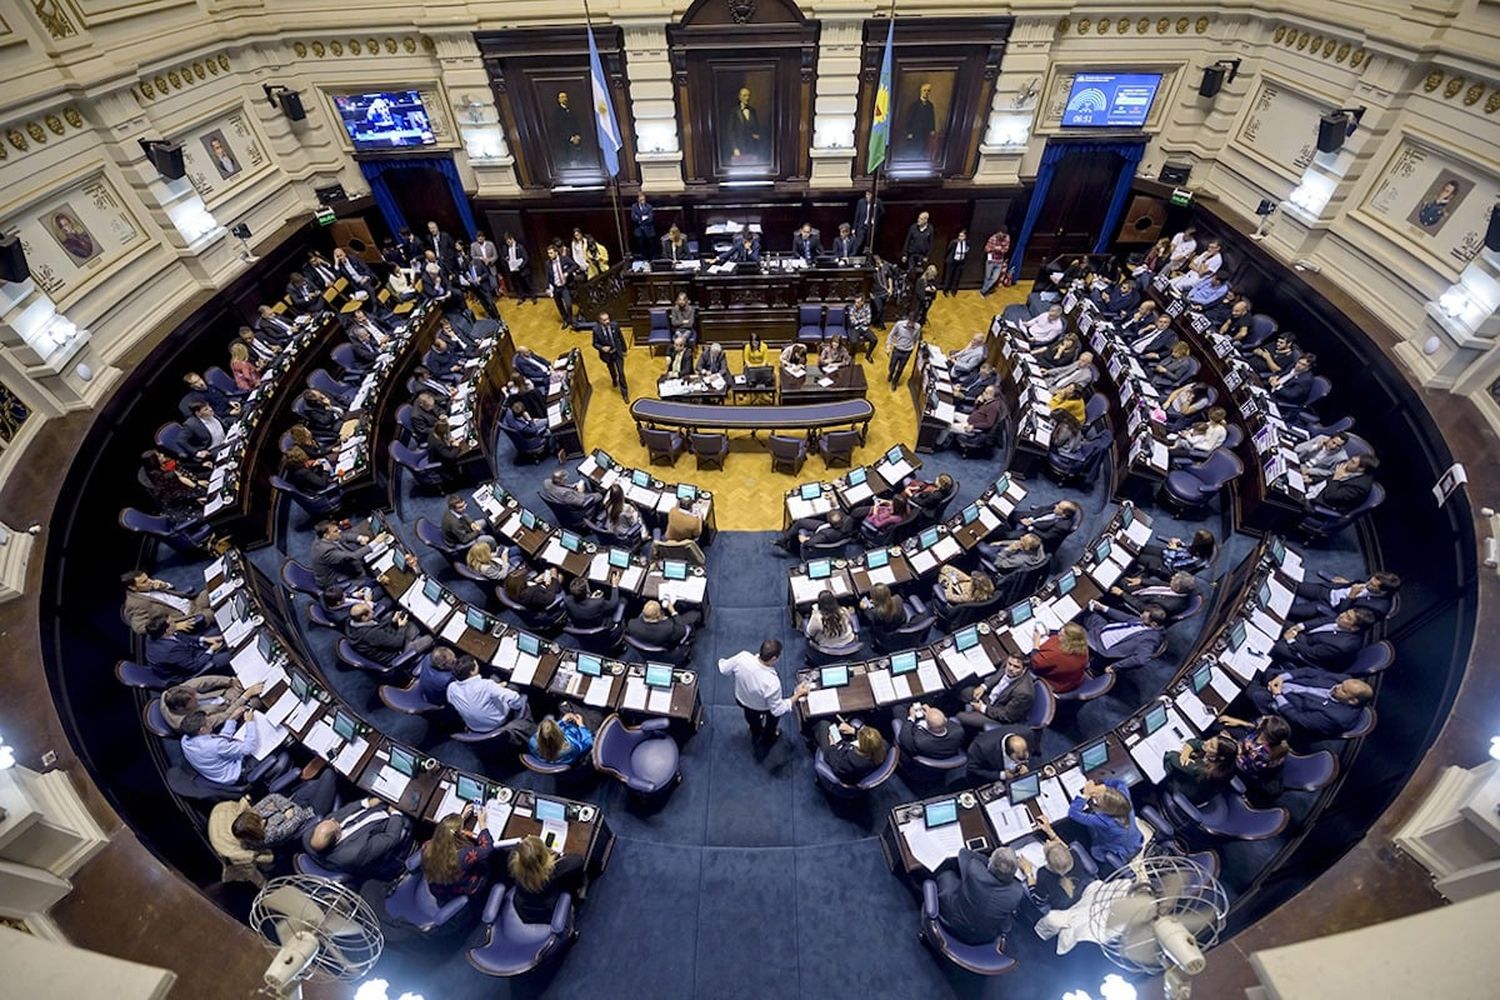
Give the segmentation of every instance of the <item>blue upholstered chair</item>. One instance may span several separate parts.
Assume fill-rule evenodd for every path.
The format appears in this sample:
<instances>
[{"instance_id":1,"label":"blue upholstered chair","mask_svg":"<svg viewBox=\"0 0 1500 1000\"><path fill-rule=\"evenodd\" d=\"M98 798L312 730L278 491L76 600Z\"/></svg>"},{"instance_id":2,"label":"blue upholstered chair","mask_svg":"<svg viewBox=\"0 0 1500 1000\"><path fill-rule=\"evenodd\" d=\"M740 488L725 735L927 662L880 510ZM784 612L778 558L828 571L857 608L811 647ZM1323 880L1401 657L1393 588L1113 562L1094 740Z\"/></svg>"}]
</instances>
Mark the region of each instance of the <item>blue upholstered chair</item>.
<instances>
[{"instance_id":1,"label":"blue upholstered chair","mask_svg":"<svg viewBox=\"0 0 1500 1000\"><path fill-rule=\"evenodd\" d=\"M457 547L449 545L445 542L440 528L424 517L419 516L415 521L414 530L418 539L438 552L451 559L459 558L464 550L461 546Z\"/></svg>"},{"instance_id":2,"label":"blue upholstered chair","mask_svg":"<svg viewBox=\"0 0 1500 1000\"><path fill-rule=\"evenodd\" d=\"M421 849L416 849L407 857L402 875L388 891L384 899L385 917L391 922L412 928L423 934L430 934L442 928L459 915L469 905L469 896L460 896L440 905L432 895L421 869Z\"/></svg>"},{"instance_id":3,"label":"blue upholstered chair","mask_svg":"<svg viewBox=\"0 0 1500 1000\"><path fill-rule=\"evenodd\" d=\"M149 666L128 660L121 660L116 662L115 675L118 681L126 686L153 691L163 691L174 683L171 679L163 677Z\"/></svg>"},{"instance_id":4,"label":"blue upholstered chair","mask_svg":"<svg viewBox=\"0 0 1500 1000\"><path fill-rule=\"evenodd\" d=\"M1245 467L1236 455L1224 448L1216 450L1200 463L1181 469L1169 472L1162 488L1166 498L1180 509L1201 507L1211 502L1227 484L1242 474Z\"/></svg>"},{"instance_id":5,"label":"blue upholstered chair","mask_svg":"<svg viewBox=\"0 0 1500 1000\"><path fill-rule=\"evenodd\" d=\"M1338 738L1345 739L1352 739L1361 738L1369 734L1375 727L1377 720L1376 712L1372 706L1366 705L1363 709L1361 715L1354 725Z\"/></svg>"},{"instance_id":6,"label":"blue upholstered chair","mask_svg":"<svg viewBox=\"0 0 1500 1000\"><path fill-rule=\"evenodd\" d=\"M601 654L611 654L621 646L624 637L626 602L622 600L617 605L614 613L610 619L597 626L584 628L569 623L564 625L563 632L575 639L580 649Z\"/></svg>"},{"instance_id":7,"label":"blue upholstered chair","mask_svg":"<svg viewBox=\"0 0 1500 1000\"><path fill-rule=\"evenodd\" d=\"M352 883L352 875L324 866L311 854L304 852L298 852L293 859L293 867L299 873L328 879L346 885Z\"/></svg>"},{"instance_id":8,"label":"blue upholstered chair","mask_svg":"<svg viewBox=\"0 0 1500 1000\"><path fill-rule=\"evenodd\" d=\"M665 308L651 308L649 312L649 330L646 342L648 347L654 350L657 347L670 348L673 337L669 322L669 311Z\"/></svg>"},{"instance_id":9,"label":"blue upholstered chair","mask_svg":"<svg viewBox=\"0 0 1500 1000\"><path fill-rule=\"evenodd\" d=\"M938 758L915 754L903 754L899 760L902 771L913 778L942 781L967 767L967 753L961 752L950 756ZM893 737L892 744L899 743L901 732L907 720L895 717L892 721ZM951 725L958 725L957 721L951 721Z\"/></svg>"},{"instance_id":10,"label":"blue upholstered chair","mask_svg":"<svg viewBox=\"0 0 1500 1000\"><path fill-rule=\"evenodd\" d=\"M827 763L821 746L816 752L814 762L814 773L817 784L829 795L843 799L854 799L862 797L875 788L886 782L895 772L899 765L900 748L890 744L884 761L855 785L846 784L837 777Z\"/></svg>"},{"instance_id":11,"label":"blue upholstered chair","mask_svg":"<svg viewBox=\"0 0 1500 1000\"><path fill-rule=\"evenodd\" d=\"M1250 806L1238 794L1222 793L1200 807L1179 793L1169 791L1163 796L1162 803L1168 815L1174 822L1182 826L1196 828L1209 835L1223 838L1250 841L1269 839L1284 831L1290 820L1290 813L1282 807L1259 809Z\"/></svg>"},{"instance_id":12,"label":"blue upholstered chair","mask_svg":"<svg viewBox=\"0 0 1500 1000\"><path fill-rule=\"evenodd\" d=\"M729 451L728 435L720 433L703 433L693 432L689 438L690 449L695 457L697 469L717 468L722 470Z\"/></svg>"},{"instance_id":13,"label":"blue upholstered chair","mask_svg":"<svg viewBox=\"0 0 1500 1000\"><path fill-rule=\"evenodd\" d=\"M317 599L321 596L322 588L318 586L313 572L295 559L288 557L281 563L280 574L281 583L289 590Z\"/></svg>"},{"instance_id":14,"label":"blue upholstered chair","mask_svg":"<svg viewBox=\"0 0 1500 1000\"><path fill-rule=\"evenodd\" d=\"M1004 953L1004 936L993 942L979 945L968 944L953 936L938 918L939 899L937 883L929 878L922 883L922 905L919 935L922 941L940 955L966 971L977 975L994 976L1014 971L1017 961Z\"/></svg>"},{"instance_id":15,"label":"blue upholstered chair","mask_svg":"<svg viewBox=\"0 0 1500 1000\"><path fill-rule=\"evenodd\" d=\"M119 516L119 525L126 530L155 537L178 551L194 550L201 547L211 535L211 529L199 519L177 522L163 516L148 514L132 507L121 508Z\"/></svg>"},{"instance_id":16,"label":"blue upholstered chair","mask_svg":"<svg viewBox=\"0 0 1500 1000\"><path fill-rule=\"evenodd\" d=\"M389 455L396 464L411 474L418 485L430 488L440 486L442 482L442 464L431 458L426 452L412 450L398 441L392 440L388 446Z\"/></svg>"},{"instance_id":17,"label":"blue upholstered chair","mask_svg":"<svg viewBox=\"0 0 1500 1000\"><path fill-rule=\"evenodd\" d=\"M785 471L793 475L799 474L807 456L808 446L806 438L773 433L768 436L768 445L772 461L771 467L772 472Z\"/></svg>"},{"instance_id":18,"label":"blue upholstered chair","mask_svg":"<svg viewBox=\"0 0 1500 1000\"><path fill-rule=\"evenodd\" d=\"M1394 646L1388 641L1383 640L1371 644L1361 649L1346 672L1351 677L1371 677L1384 671L1394 663L1395 655Z\"/></svg>"},{"instance_id":19,"label":"blue upholstered chair","mask_svg":"<svg viewBox=\"0 0 1500 1000\"><path fill-rule=\"evenodd\" d=\"M341 486L337 483L332 483L325 489L317 493L306 493L279 475L274 473L270 478L271 487L276 490L289 495L310 517L317 517L335 511L343 503L343 494Z\"/></svg>"},{"instance_id":20,"label":"blue upholstered chair","mask_svg":"<svg viewBox=\"0 0 1500 1000\"><path fill-rule=\"evenodd\" d=\"M1100 674L1086 676L1080 686L1068 692L1054 692L1054 696L1059 703L1081 703L1091 701L1108 693L1113 687L1117 679L1117 675L1112 667L1106 667Z\"/></svg>"},{"instance_id":21,"label":"blue upholstered chair","mask_svg":"<svg viewBox=\"0 0 1500 1000\"><path fill-rule=\"evenodd\" d=\"M346 638L339 638L336 647L337 658L342 665L383 677L395 676L405 671L419 655L416 651L402 652L389 665L361 655Z\"/></svg>"},{"instance_id":22,"label":"blue upholstered chair","mask_svg":"<svg viewBox=\"0 0 1500 1000\"><path fill-rule=\"evenodd\" d=\"M682 434L657 428L641 428L640 437L648 452L648 459L651 464L664 464L672 467L685 448L685 440Z\"/></svg>"},{"instance_id":23,"label":"blue upholstered chair","mask_svg":"<svg viewBox=\"0 0 1500 1000\"><path fill-rule=\"evenodd\" d=\"M410 683L403 687L395 685L383 684L378 688L378 696L385 706L400 713L410 715L420 715L444 709L446 704L436 704L429 701L424 697L420 689L421 675L429 659L425 655L418 664Z\"/></svg>"},{"instance_id":24,"label":"blue upholstered chair","mask_svg":"<svg viewBox=\"0 0 1500 1000\"><path fill-rule=\"evenodd\" d=\"M823 338L830 339L837 337L848 338L847 321L847 307L840 305L829 305L826 310L826 314L823 324Z\"/></svg>"},{"instance_id":25,"label":"blue upholstered chair","mask_svg":"<svg viewBox=\"0 0 1500 1000\"><path fill-rule=\"evenodd\" d=\"M815 345L821 342L823 338L822 316L823 310L821 306L805 304L798 306L798 323L797 338L800 343Z\"/></svg>"},{"instance_id":26,"label":"blue upholstered chair","mask_svg":"<svg viewBox=\"0 0 1500 1000\"><path fill-rule=\"evenodd\" d=\"M1323 538L1334 534L1351 524L1369 511L1383 503L1386 495L1382 484L1374 483L1368 497L1359 506L1348 512L1340 512L1312 501L1310 505L1310 513L1304 517L1299 526L1300 530L1311 540Z\"/></svg>"},{"instance_id":27,"label":"blue upholstered chair","mask_svg":"<svg viewBox=\"0 0 1500 1000\"><path fill-rule=\"evenodd\" d=\"M858 430L834 430L820 435L818 439L818 452L826 467L831 468L835 466L852 467L853 450L861 444L861 436Z\"/></svg>"},{"instance_id":28,"label":"blue upholstered chair","mask_svg":"<svg viewBox=\"0 0 1500 1000\"><path fill-rule=\"evenodd\" d=\"M491 888L482 918L488 930L485 943L468 951L469 964L487 975L506 977L519 976L560 955L576 937L572 897L569 892L559 895L550 924L529 924L520 920L513 906L514 888L498 884Z\"/></svg>"},{"instance_id":29,"label":"blue upholstered chair","mask_svg":"<svg viewBox=\"0 0 1500 1000\"><path fill-rule=\"evenodd\" d=\"M612 715L604 723L596 735L592 756L594 768L622 782L631 792L641 795L656 795L673 787L681 781L678 746L668 733L669 720L662 718L648 719L635 728L628 726L616 715Z\"/></svg>"}]
</instances>

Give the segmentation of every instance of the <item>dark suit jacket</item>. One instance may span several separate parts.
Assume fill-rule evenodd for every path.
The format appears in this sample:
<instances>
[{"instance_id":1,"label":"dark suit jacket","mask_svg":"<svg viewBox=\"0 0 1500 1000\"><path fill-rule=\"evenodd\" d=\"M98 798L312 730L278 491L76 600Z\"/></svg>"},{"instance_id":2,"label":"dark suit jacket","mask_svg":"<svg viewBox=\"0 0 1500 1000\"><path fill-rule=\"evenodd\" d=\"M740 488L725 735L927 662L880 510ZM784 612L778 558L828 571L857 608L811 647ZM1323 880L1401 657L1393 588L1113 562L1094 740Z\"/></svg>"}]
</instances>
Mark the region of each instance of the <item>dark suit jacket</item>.
<instances>
[{"instance_id":1,"label":"dark suit jacket","mask_svg":"<svg viewBox=\"0 0 1500 1000\"><path fill-rule=\"evenodd\" d=\"M562 272L564 285L570 285L581 269L571 257L566 255L560 255L555 261L551 259L544 261L544 271L547 282L556 289L557 285L555 278L555 266L560 264Z\"/></svg>"},{"instance_id":2,"label":"dark suit jacket","mask_svg":"<svg viewBox=\"0 0 1500 1000\"><path fill-rule=\"evenodd\" d=\"M1127 591L1121 599L1122 603L1138 614L1149 604L1156 604L1163 608L1169 615L1177 615L1186 610L1190 603L1193 595L1178 595L1165 585L1147 583L1131 591Z\"/></svg>"},{"instance_id":3,"label":"dark suit jacket","mask_svg":"<svg viewBox=\"0 0 1500 1000\"><path fill-rule=\"evenodd\" d=\"M620 599L618 589L612 586L608 593L598 597L588 596L580 600L567 593L563 594L563 604L566 615L573 626L580 628L593 628L605 624L613 615Z\"/></svg>"},{"instance_id":4,"label":"dark suit jacket","mask_svg":"<svg viewBox=\"0 0 1500 1000\"><path fill-rule=\"evenodd\" d=\"M500 258L498 263L509 272L513 273L526 270L530 263L530 255L524 244L517 240L513 247L503 243L499 247ZM510 263L511 250L514 249L519 261L517 267L512 269Z\"/></svg>"},{"instance_id":5,"label":"dark suit jacket","mask_svg":"<svg viewBox=\"0 0 1500 1000\"><path fill-rule=\"evenodd\" d=\"M1272 648L1272 658L1284 661L1288 660L1331 671L1340 671L1346 669L1366 643L1361 632L1346 632L1338 629L1314 634L1313 629L1326 625L1334 619L1325 617L1306 622L1302 631L1294 641L1279 640Z\"/></svg>"},{"instance_id":6,"label":"dark suit jacket","mask_svg":"<svg viewBox=\"0 0 1500 1000\"><path fill-rule=\"evenodd\" d=\"M610 348L614 351L611 357L621 359L625 358L626 346L621 329L618 323L612 321L607 327L597 322L593 325L592 343L596 350L603 348ZM600 357L605 357L601 352Z\"/></svg>"},{"instance_id":7,"label":"dark suit jacket","mask_svg":"<svg viewBox=\"0 0 1500 1000\"><path fill-rule=\"evenodd\" d=\"M1135 352L1141 356L1162 356L1168 354L1178 339L1175 330L1170 326L1163 330L1159 330ZM1132 338L1132 344L1140 337ZM1140 336L1146 336L1144 332Z\"/></svg>"},{"instance_id":8,"label":"dark suit jacket","mask_svg":"<svg viewBox=\"0 0 1500 1000\"><path fill-rule=\"evenodd\" d=\"M876 762L858 753L852 739L841 738L831 745L824 743L820 744L825 762L837 778L845 784L856 785L876 769Z\"/></svg>"},{"instance_id":9,"label":"dark suit jacket","mask_svg":"<svg viewBox=\"0 0 1500 1000\"><path fill-rule=\"evenodd\" d=\"M472 525L471 520L466 514L461 514L450 509L444 513L441 523L441 532L444 543L452 547L466 546L472 542L478 537L479 533Z\"/></svg>"},{"instance_id":10,"label":"dark suit jacket","mask_svg":"<svg viewBox=\"0 0 1500 1000\"><path fill-rule=\"evenodd\" d=\"M1374 485L1373 475L1363 472L1343 480L1327 479L1327 484L1315 499L1316 503L1341 512L1348 512L1354 510L1368 498Z\"/></svg>"},{"instance_id":11,"label":"dark suit jacket","mask_svg":"<svg viewBox=\"0 0 1500 1000\"><path fill-rule=\"evenodd\" d=\"M1315 376L1309 371L1292 374L1273 391L1272 396L1279 406L1298 408L1305 406L1312 391Z\"/></svg>"},{"instance_id":12,"label":"dark suit jacket","mask_svg":"<svg viewBox=\"0 0 1500 1000\"><path fill-rule=\"evenodd\" d=\"M440 230L435 236L429 234L423 237L424 246L433 250L438 259L446 269L454 268L456 261L456 246L453 236Z\"/></svg>"},{"instance_id":13,"label":"dark suit jacket","mask_svg":"<svg viewBox=\"0 0 1500 1000\"><path fill-rule=\"evenodd\" d=\"M898 744L905 753L936 758L948 757L964 752L964 738L963 727L956 721L950 719L943 735L938 735L915 723L904 721L901 728Z\"/></svg>"},{"instance_id":14,"label":"dark suit jacket","mask_svg":"<svg viewBox=\"0 0 1500 1000\"><path fill-rule=\"evenodd\" d=\"M295 330L291 321L283 317L270 317L262 316L257 319L254 325L254 329L258 337L270 343L279 345L287 342Z\"/></svg>"},{"instance_id":15,"label":"dark suit jacket","mask_svg":"<svg viewBox=\"0 0 1500 1000\"><path fill-rule=\"evenodd\" d=\"M435 425L440 415L436 410L431 411L425 410L413 404L410 413L410 420L414 436L421 440L425 440Z\"/></svg>"},{"instance_id":16,"label":"dark suit jacket","mask_svg":"<svg viewBox=\"0 0 1500 1000\"><path fill-rule=\"evenodd\" d=\"M1293 693L1286 696L1286 704L1278 706L1263 684L1249 689L1251 700L1262 713L1277 713L1295 728L1313 736L1332 737L1340 735L1355 726L1363 713L1363 708L1331 700L1321 704L1316 696ZM1340 675L1319 669L1303 667L1289 670L1288 682L1322 688L1332 687L1344 678Z\"/></svg>"},{"instance_id":17,"label":"dark suit jacket","mask_svg":"<svg viewBox=\"0 0 1500 1000\"><path fill-rule=\"evenodd\" d=\"M903 246L903 257L911 258L924 259L930 255L934 236L934 230L930 222L924 232L915 222L908 229Z\"/></svg>"},{"instance_id":18,"label":"dark suit jacket","mask_svg":"<svg viewBox=\"0 0 1500 1000\"><path fill-rule=\"evenodd\" d=\"M990 782L1002 780L1002 774L1007 768L1005 753L1007 739L1018 734L1029 741L1028 735L1015 727L988 730L976 735L968 747L968 762L966 774L971 778Z\"/></svg>"},{"instance_id":19,"label":"dark suit jacket","mask_svg":"<svg viewBox=\"0 0 1500 1000\"><path fill-rule=\"evenodd\" d=\"M626 630L628 635L644 643L671 648L680 644L686 638L686 626L675 616L670 615L657 622L648 622L638 616L627 623Z\"/></svg>"},{"instance_id":20,"label":"dark suit jacket","mask_svg":"<svg viewBox=\"0 0 1500 1000\"><path fill-rule=\"evenodd\" d=\"M391 622L382 622L373 617L362 622L350 621L345 624L345 634L356 651L368 658L383 664L390 664L403 652L405 645L404 629Z\"/></svg>"},{"instance_id":21,"label":"dark suit jacket","mask_svg":"<svg viewBox=\"0 0 1500 1000\"><path fill-rule=\"evenodd\" d=\"M189 416L182 424L184 431L182 442L195 451L209 449L211 445L211 435L204 422L198 416Z\"/></svg>"},{"instance_id":22,"label":"dark suit jacket","mask_svg":"<svg viewBox=\"0 0 1500 1000\"><path fill-rule=\"evenodd\" d=\"M213 656L196 637L170 633L160 639L146 638L144 642L144 652L147 665L159 669L160 673L178 677L195 674L207 667Z\"/></svg>"},{"instance_id":23,"label":"dark suit jacket","mask_svg":"<svg viewBox=\"0 0 1500 1000\"><path fill-rule=\"evenodd\" d=\"M368 338L362 339L351 338L349 342L355 362L367 370L375 365L378 360L380 352L374 341Z\"/></svg>"},{"instance_id":24,"label":"dark suit jacket","mask_svg":"<svg viewBox=\"0 0 1500 1000\"><path fill-rule=\"evenodd\" d=\"M853 229L857 239L863 240L872 224L868 217L871 213L867 205L873 205L873 226L877 228L882 220L885 209L884 204L878 197L869 202L865 198L861 197L854 202L851 211L851 220Z\"/></svg>"},{"instance_id":25,"label":"dark suit jacket","mask_svg":"<svg viewBox=\"0 0 1500 1000\"><path fill-rule=\"evenodd\" d=\"M329 540L317 537L312 544L310 558L312 571L319 587L326 587L347 579L358 578L364 575L363 559L369 547L349 543L343 540Z\"/></svg>"},{"instance_id":26,"label":"dark suit jacket","mask_svg":"<svg viewBox=\"0 0 1500 1000\"><path fill-rule=\"evenodd\" d=\"M344 836L325 854L320 855L311 849L310 840L315 824L309 824L304 833L304 848L325 866L353 875L369 875L379 872L398 860L411 842L411 829L409 821L403 815L392 813L381 820L373 821ZM334 812L331 818L343 824L354 822L370 811L391 812L386 806L368 806L361 800L349 804Z\"/></svg>"},{"instance_id":27,"label":"dark suit jacket","mask_svg":"<svg viewBox=\"0 0 1500 1000\"><path fill-rule=\"evenodd\" d=\"M819 233L815 230L805 238L799 230L794 234L792 242L792 252L796 255L810 261L823 253L823 249Z\"/></svg>"},{"instance_id":28,"label":"dark suit jacket","mask_svg":"<svg viewBox=\"0 0 1500 1000\"><path fill-rule=\"evenodd\" d=\"M1101 636L1105 629L1114 624L1138 622L1138 616L1112 609L1106 608L1102 615L1089 620L1086 625L1089 646L1098 656L1112 661L1116 669L1122 670L1142 665L1150 659L1161 640L1162 633L1160 629L1146 627L1117 642L1107 652L1103 648Z\"/></svg>"},{"instance_id":29,"label":"dark suit jacket","mask_svg":"<svg viewBox=\"0 0 1500 1000\"><path fill-rule=\"evenodd\" d=\"M1053 514L1053 504L1040 504L1024 510L1018 510L1011 515L1015 527L1007 534L1012 538L1018 538L1027 533L1034 533L1041 539L1043 546L1049 553L1055 552L1058 547L1072 532L1076 526L1076 518L1063 518ZM1029 527L1021 524L1022 518L1032 518L1035 523Z\"/></svg>"},{"instance_id":30,"label":"dark suit jacket","mask_svg":"<svg viewBox=\"0 0 1500 1000\"><path fill-rule=\"evenodd\" d=\"M836 257L845 258L859 255L858 237L852 234L848 237L834 237L831 253Z\"/></svg>"},{"instance_id":31,"label":"dark suit jacket","mask_svg":"<svg viewBox=\"0 0 1500 1000\"><path fill-rule=\"evenodd\" d=\"M656 236L656 230L654 222L654 207L648 203L643 206L638 201L630 206L630 217L632 225L632 233L636 238L647 239Z\"/></svg>"},{"instance_id":32,"label":"dark suit jacket","mask_svg":"<svg viewBox=\"0 0 1500 1000\"><path fill-rule=\"evenodd\" d=\"M946 263L958 263L956 255L957 254L958 242L956 238L947 244L945 249L944 258ZM971 240L965 239L965 254L964 261L972 259L975 254L975 243Z\"/></svg>"},{"instance_id":33,"label":"dark suit jacket","mask_svg":"<svg viewBox=\"0 0 1500 1000\"><path fill-rule=\"evenodd\" d=\"M1024 887L1018 879L999 879L988 870L987 858L964 847L960 850L957 861L958 879L956 883L949 879L940 880L939 917L944 926L956 937L967 943L978 945L992 942L1001 935L1009 933L1013 916L1024 896Z\"/></svg>"},{"instance_id":34,"label":"dark suit jacket","mask_svg":"<svg viewBox=\"0 0 1500 1000\"><path fill-rule=\"evenodd\" d=\"M1004 678L1004 669L993 672L983 680L987 690L984 699L984 714L993 721L1007 723L1022 721L1028 717L1034 700L1034 678L1028 673L1023 673L1004 693L996 702L989 701L990 693Z\"/></svg>"}]
</instances>

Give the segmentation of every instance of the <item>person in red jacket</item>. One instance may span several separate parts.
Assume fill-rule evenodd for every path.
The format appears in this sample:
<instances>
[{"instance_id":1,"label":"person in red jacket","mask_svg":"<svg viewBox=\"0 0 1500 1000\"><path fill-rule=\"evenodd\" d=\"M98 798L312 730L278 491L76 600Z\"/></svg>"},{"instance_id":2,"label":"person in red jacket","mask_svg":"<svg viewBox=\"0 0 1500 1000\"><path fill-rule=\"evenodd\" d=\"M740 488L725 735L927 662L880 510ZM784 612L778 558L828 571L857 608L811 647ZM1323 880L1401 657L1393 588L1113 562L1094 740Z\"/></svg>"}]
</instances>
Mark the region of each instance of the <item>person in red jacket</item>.
<instances>
[{"instance_id":1,"label":"person in red jacket","mask_svg":"<svg viewBox=\"0 0 1500 1000\"><path fill-rule=\"evenodd\" d=\"M1089 651L1086 631L1081 625L1071 622L1063 626L1062 630L1043 639L1043 631L1038 627L1034 637L1035 647L1030 659L1031 668L1035 676L1045 679L1056 693L1067 693L1079 687L1084 680L1089 659Z\"/></svg>"}]
</instances>

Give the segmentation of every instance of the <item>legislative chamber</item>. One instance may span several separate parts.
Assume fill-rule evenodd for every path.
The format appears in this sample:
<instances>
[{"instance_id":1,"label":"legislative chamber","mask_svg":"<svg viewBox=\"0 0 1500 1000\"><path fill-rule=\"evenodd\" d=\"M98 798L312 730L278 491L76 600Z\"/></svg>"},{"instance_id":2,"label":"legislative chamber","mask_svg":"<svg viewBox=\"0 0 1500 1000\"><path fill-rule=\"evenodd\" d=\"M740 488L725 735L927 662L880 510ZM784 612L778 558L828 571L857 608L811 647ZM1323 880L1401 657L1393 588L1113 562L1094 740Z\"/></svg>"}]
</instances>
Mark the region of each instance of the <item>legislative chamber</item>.
<instances>
[{"instance_id":1,"label":"legislative chamber","mask_svg":"<svg viewBox=\"0 0 1500 1000\"><path fill-rule=\"evenodd\" d=\"M0 717L0 995L96 997L822 997L834 991L929 997L1490 997L1499 967L1486 938L1500 910L1500 745L1485 636L1496 632L1496 471L1500 466L1500 21L1488 4L999 5L967 9L921 0L862 9L810 0L628 0L567 10L503 0L364 4L356 17L300 1L38 0L4 13L0 220L0 616L13 683Z\"/></svg>"}]
</instances>

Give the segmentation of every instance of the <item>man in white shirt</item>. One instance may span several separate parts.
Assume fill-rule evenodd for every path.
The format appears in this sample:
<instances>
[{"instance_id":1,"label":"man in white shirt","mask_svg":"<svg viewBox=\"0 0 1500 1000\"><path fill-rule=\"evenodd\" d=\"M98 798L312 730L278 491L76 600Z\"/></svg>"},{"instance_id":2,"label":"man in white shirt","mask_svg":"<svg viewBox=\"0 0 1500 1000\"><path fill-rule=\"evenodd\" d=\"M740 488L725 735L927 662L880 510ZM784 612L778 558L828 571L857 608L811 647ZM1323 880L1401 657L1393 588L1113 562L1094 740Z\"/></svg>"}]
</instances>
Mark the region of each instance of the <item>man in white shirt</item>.
<instances>
[{"instance_id":1,"label":"man in white shirt","mask_svg":"<svg viewBox=\"0 0 1500 1000\"><path fill-rule=\"evenodd\" d=\"M231 785L240 782L246 759L254 754L258 748L259 731L252 723L254 712L248 709L244 715L244 728L237 734L236 720L226 721L218 734L213 731L206 713L196 709L183 719L181 746L184 758L197 773L207 780L221 784Z\"/></svg>"},{"instance_id":2,"label":"man in white shirt","mask_svg":"<svg viewBox=\"0 0 1500 1000\"><path fill-rule=\"evenodd\" d=\"M810 685L800 683L789 697L783 696L781 682L776 670L776 664L782 652L782 644L773 638L762 642L758 655L747 650L718 661L718 668L722 674L733 676L735 685L735 699L742 709L750 729L753 746L759 748L771 745L779 736L777 719L788 712L796 701L806 697Z\"/></svg>"},{"instance_id":3,"label":"man in white shirt","mask_svg":"<svg viewBox=\"0 0 1500 1000\"><path fill-rule=\"evenodd\" d=\"M1169 274L1181 270L1197 250L1196 233L1195 227L1190 226L1171 237L1171 249L1165 270Z\"/></svg>"},{"instance_id":4,"label":"man in white shirt","mask_svg":"<svg viewBox=\"0 0 1500 1000\"><path fill-rule=\"evenodd\" d=\"M1171 288L1179 294L1187 292L1201 281L1216 273L1222 265L1222 258L1220 252L1220 245L1218 241L1210 241L1206 249L1193 258L1188 268L1170 282Z\"/></svg>"},{"instance_id":5,"label":"man in white shirt","mask_svg":"<svg viewBox=\"0 0 1500 1000\"><path fill-rule=\"evenodd\" d=\"M446 698L471 732L480 733L492 732L521 717L529 710L526 700L519 692L495 680L481 676L477 662L471 657L464 657L455 669L455 680L447 687Z\"/></svg>"},{"instance_id":6,"label":"man in white shirt","mask_svg":"<svg viewBox=\"0 0 1500 1000\"><path fill-rule=\"evenodd\" d=\"M1054 304L1044 313L1025 321L1020 324L1024 337L1032 347L1049 345L1060 337L1064 329L1064 323L1062 317L1063 310L1061 304Z\"/></svg>"}]
</instances>

